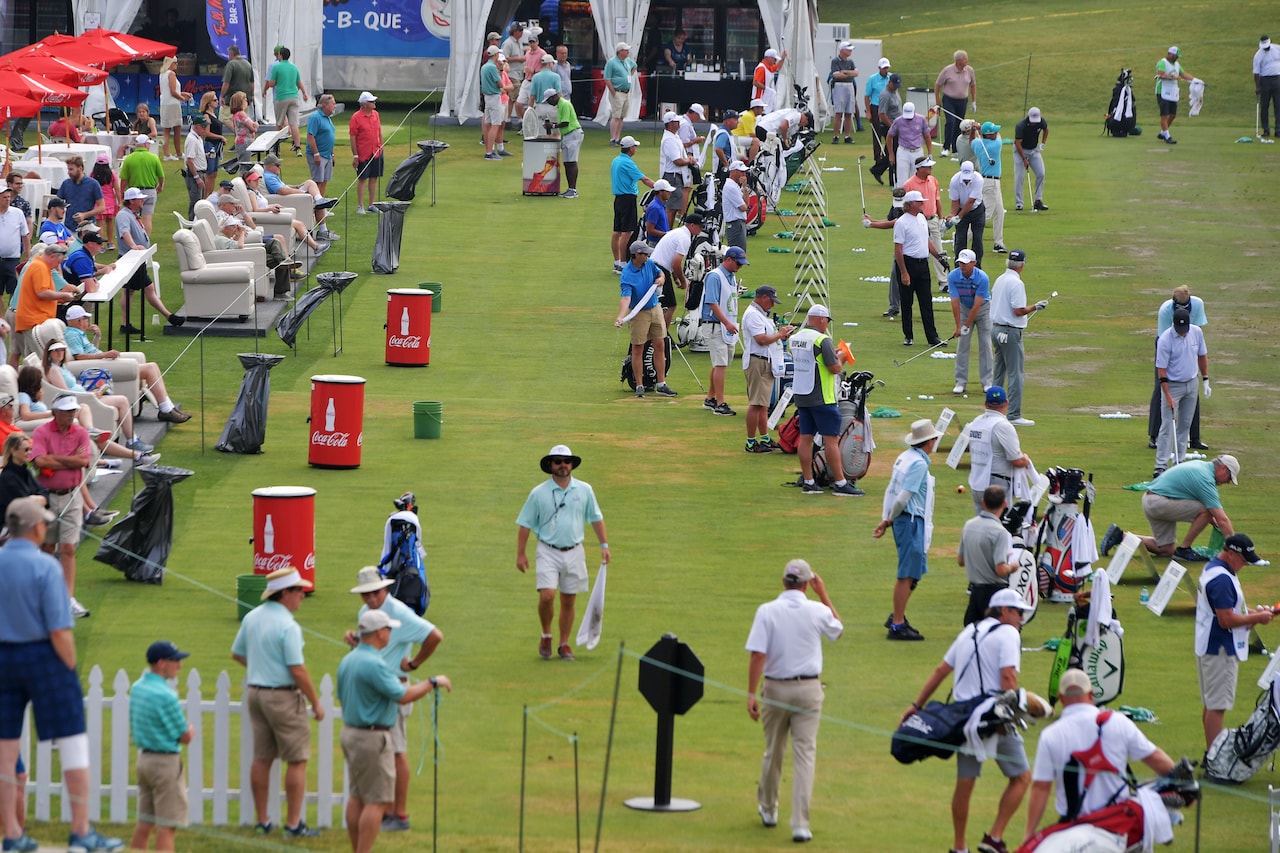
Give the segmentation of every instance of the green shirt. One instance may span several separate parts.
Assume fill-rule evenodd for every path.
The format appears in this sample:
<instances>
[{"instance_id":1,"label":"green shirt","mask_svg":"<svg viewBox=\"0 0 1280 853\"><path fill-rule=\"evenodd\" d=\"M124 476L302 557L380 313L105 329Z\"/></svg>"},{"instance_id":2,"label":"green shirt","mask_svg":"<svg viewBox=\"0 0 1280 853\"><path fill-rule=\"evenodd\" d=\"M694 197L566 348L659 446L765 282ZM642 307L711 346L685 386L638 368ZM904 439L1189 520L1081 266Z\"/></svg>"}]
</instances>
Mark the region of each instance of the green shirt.
<instances>
[{"instance_id":1,"label":"green shirt","mask_svg":"<svg viewBox=\"0 0 1280 853\"><path fill-rule=\"evenodd\" d=\"M575 131L581 129L581 125L573 105L568 98L562 96L557 105L557 123L562 124L568 122L566 126L561 128L561 132L562 136L566 136Z\"/></svg>"},{"instance_id":2,"label":"green shirt","mask_svg":"<svg viewBox=\"0 0 1280 853\"><path fill-rule=\"evenodd\" d=\"M340 661L337 674L337 692L345 723L354 727L391 726L396 723L399 699L406 693L406 687L373 646L362 643Z\"/></svg>"},{"instance_id":3,"label":"green shirt","mask_svg":"<svg viewBox=\"0 0 1280 853\"><path fill-rule=\"evenodd\" d=\"M177 693L164 678L149 669L132 686L129 698L130 729L134 745L139 749L151 752L178 753L182 749L178 739L187 732L188 726Z\"/></svg>"},{"instance_id":4,"label":"green shirt","mask_svg":"<svg viewBox=\"0 0 1280 853\"><path fill-rule=\"evenodd\" d=\"M163 165L159 157L144 148L140 148L127 155L122 162L119 172L119 176L125 187L154 188L160 184L164 176Z\"/></svg>"},{"instance_id":5,"label":"green shirt","mask_svg":"<svg viewBox=\"0 0 1280 853\"><path fill-rule=\"evenodd\" d=\"M275 100L285 100L299 98L300 70L291 62L284 59L275 64L271 71L270 78L275 84Z\"/></svg>"},{"instance_id":6,"label":"green shirt","mask_svg":"<svg viewBox=\"0 0 1280 853\"><path fill-rule=\"evenodd\" d=\"M232 652L247 659L247 681L249 685L264 687L284 687L296 685L289 667L303 665L303 640L300 627L289 610L279 601L266 601L246 615L233 642Z\"/></svg>"}]
</instances>

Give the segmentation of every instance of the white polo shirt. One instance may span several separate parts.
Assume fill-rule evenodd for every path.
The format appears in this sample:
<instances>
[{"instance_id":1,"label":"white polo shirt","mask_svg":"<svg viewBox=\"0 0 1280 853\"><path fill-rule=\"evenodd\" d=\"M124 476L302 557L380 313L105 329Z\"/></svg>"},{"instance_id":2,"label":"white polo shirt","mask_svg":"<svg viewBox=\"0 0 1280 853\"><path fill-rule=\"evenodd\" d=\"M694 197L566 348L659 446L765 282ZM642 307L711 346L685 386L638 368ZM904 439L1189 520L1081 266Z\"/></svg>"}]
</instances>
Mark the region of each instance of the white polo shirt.
<instances>
[{"instance_id":1,"label":"white polo shirt","mask_svg":"<svg viewBox=\"0 0 1280 853\"><path fill-rule=\"evenodd\" d=\"M970 200L974 201L973 209L982 205L982 199L983 177L975 171L969 174L970 180L966 183L963 179L965 174L958 172L951 179L949 187L949 196L954 202L958 202L962 209Z\"/></svg>"},{"instance_id":2,"label":"white polo shirt","mask_svg":"<svg viewBox=\"0 0 1280 853\"><path fill-rule=\"evenodd\" d=\"M0 258L11 259L20 259L23 253L22 238L30 233L25 214L17 208L11 205L4 214L0 214Z\"/></svg>"},{"instance_id":3,"label":"white polo shirt","mask_svg":"<svg viewBox=\"0 0 1280 853\"><path fill-rule=\"evenodd\" d=\"M651 256L651 260L656 264L666 270L672 270L677 256L687 257L691 244L692 236L687 226L681 226L667 232L658 242Z\"/></svg>"},{"instance_id":4,"label":"white polo shirt","mask_svg":"<svg viewBox=\"0 0 1280 853\"><path fill-rule=\"evenodd\" d=\"M922 258L926 259L930 256L928 223L922 212L915 215L904 214L894 221L894 244L902 244L904 256L918 259Z\"/></svg>"},{"instance_id":5,"label":"white polo shirt","mask_svg":"<svg viewBox=\"0 0 1280 853\"><path fill-rule=\"evenodd\" d=\"M689 183L690 175L688 168L684 166L676 166L674 160L686 157L685 147L678 134L665 130L660 145L660 166L659 171L660 175L675 173L679 174L684 180L687 187Z\"/></svg>"},{"instance_id":6,"label":"white polo shirt","mask_svg":"<svg viewBox=\"0 0 1280 853\"><path fill-rule=\"evenodd\" d=\"M991 286L992 299L991 320L994 325L1005 325L1024 329L1027 325L1027 315L1015 315L1013 310L1026 307L1026 297L1025 286L1018 271L1007 269Z\"/></svg>"},{"instance_id":7,"label":"white polo shirt","mask_svg":"<svg viewBox=\"0 0 1280 853\"><path fill-rule=\"evenodd\" d=\"M942 659L954 670L954 700L962 701L999 692L1001 688L1001 670L1011 667L1020 672L1020 633L1011 625L1003 624L991 617L987 617L962 629ZM975 661L975 631L977 636L977 660Z\"/></svg>"},{"instance_id":8,"label":"white polo shirt","mask_svg":"<svg viewBox=\"0 0 1280 853\"><path fill-rule=\"evenodd\" d=\"M742 315L741 328L744 351L742 362L744 371L749 364L751 356L770 358L774 350L781 350L781 341L776 341L770 344L761 345L754 340L757 335L773 335L777 330L765 311L753 299L747 306Z\"/></svg>"},{"instance_id":9,"label":"white polo shirt","mask_svg":"<svg viewBox=\"0 0 1280 853\"><path fill-rule=\"evenodd\" d=\"M764 677L774 679L789 679L801 676L819 676L823 671L822 636L834 641L843 633L843 625L823 603L811 600L801 590L784 590L776 600L759 605L745 646L747 651L765 654Z\"/></svg>"}]
</instances>

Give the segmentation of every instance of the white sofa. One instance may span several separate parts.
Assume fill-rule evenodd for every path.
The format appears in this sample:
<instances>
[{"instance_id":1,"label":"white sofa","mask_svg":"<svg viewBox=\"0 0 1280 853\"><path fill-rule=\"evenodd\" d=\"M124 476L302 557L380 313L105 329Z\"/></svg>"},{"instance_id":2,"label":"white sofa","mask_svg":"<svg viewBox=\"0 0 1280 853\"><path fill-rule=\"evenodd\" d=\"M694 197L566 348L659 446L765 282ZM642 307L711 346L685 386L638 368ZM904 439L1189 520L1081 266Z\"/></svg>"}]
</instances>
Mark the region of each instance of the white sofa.
<instances>
[{"instance_id":1,"label":"white sofa","mask_svg":"<svg viewBox=\"0 0 1280 853\"><path fill-rule=\"evenodd\" d=\"M112 375L112 393L123 395L133 403L136 411L140 411L142 398L146 391L140 380L140 366L148 360L143 352L122 352L120 359L107 359L103 358L72 360L68 358L65 367L77 377L82 371L92 368L104 369ZM49 343L55 340L66 342L66 325L62 320L52 318L43 322L32 331L40 348L41 358ZM46 404L50 401L46 391Z\"/></svg>"},{"instance_id":2,"label":"white sofa","mask_svg":"<svg viewBox=\"0 0 1280 853\"><path fill-rule=\"evenodd\" d=\"M266 249L261 243L253 244L246 243L242 249L217 249L214 243L213 234L207 221L197 219L189 230L196 235L200 250L206 263L213 264L235 262L248 262L254 264L255 295L266 299L272 297L274 276L268 272Z\"/></svg>"},{"instance_id":3,"label":"white sofa","mask_svg":"<svg viewBox=\"0 0 1280 853\"><path fill-rule=\"evenodd\" d=\"M184 296L183 312L187 317L237 319L243 323L254 309L255 297L254 283L255 265L249 261L211 264L207 264L195 233L184 229L176 232L173 236L177 254Z\"/></svg>"}]
</instances>

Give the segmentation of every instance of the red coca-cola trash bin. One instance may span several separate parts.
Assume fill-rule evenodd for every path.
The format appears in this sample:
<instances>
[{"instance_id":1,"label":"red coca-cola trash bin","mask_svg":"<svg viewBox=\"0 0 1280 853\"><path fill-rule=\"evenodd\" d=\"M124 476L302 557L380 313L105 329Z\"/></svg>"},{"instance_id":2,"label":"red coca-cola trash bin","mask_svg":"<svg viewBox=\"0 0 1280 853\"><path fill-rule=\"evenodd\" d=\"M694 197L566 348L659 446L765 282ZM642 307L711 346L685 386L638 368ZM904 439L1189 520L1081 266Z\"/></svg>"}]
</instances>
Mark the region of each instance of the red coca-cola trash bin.
<instances>
[{"instance_id":1,"label":"red coca-cola trash bin","mask_svg":"<svg viewBox=\"0 0 1280 853\"><path fill-rule=\"evenodd\" d=\"M346 375L316 375L311 377L311 407L308 463L312 466L326 468L356 468L361 464L365 378Z\"/></svg>"},{"instance_id":2,"label":"red coca-cola trash bin","mask_svg":"<svg viewBox=\"0 0 1280 853\"><path fill-rule=\"evenodd\" d=\"M430 360L430 341L433 292L428 289L403 288L387 290L387 307L385 360L387 364L395 366L427 366Z\"/></svg>"},{"instance_id":3,"label":"red coca-cola trash bin","mask_svg":"<svg viewBox=\"0 0 1280 853\"><path fill-rule=\"evenodd\" d=\"M263 575L291 566L298 569L303 579L315 584L315 488L295 486L274 486L256 489L252 492L254 505L253 534L254 556L254 574Z\"/></svg>"}]
</instances>

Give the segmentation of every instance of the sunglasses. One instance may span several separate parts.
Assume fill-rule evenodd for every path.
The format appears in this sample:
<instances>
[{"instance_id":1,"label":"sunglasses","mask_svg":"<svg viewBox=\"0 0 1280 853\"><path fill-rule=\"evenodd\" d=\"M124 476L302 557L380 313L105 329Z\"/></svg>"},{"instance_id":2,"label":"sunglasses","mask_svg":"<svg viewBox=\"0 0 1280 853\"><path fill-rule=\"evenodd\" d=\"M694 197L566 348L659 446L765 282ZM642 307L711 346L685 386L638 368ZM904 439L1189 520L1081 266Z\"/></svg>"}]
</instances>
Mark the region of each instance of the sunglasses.
<instances>
[{"instance_id":1,"label":"sunglasses","mask_svg":"<svg viewBox=\"0 0 1280 853\"><path fill-rule=\"evenodd\" d=\"M559 464L572 464L572 460L568 458L555 457L557 458L551 458L550 463L554 465Z\"/></svg>"}]
</instances>

